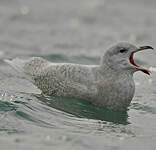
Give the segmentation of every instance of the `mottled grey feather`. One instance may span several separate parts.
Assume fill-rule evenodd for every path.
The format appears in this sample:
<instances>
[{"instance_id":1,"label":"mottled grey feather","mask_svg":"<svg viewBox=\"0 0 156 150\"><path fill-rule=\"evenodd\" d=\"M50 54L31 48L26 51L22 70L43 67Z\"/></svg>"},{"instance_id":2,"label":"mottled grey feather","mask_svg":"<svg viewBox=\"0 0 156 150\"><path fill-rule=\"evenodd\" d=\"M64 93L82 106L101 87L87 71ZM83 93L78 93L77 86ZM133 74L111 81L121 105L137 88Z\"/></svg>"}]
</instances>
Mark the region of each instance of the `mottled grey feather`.
<instances>
[{"instance_id":1,"label":"mottled grey feather","mask_svg":"<svg viewBox=\"0 0 156 150\"><path fill-rule=\"evenodd\" d=\"M19 70L24 73L27 77L31 78L32 82L39 88L41 89L43 93L50 95L63 96L67 97L78 98L90 101L98 105L103 106L106 108L117 110L115 109L120 109L129 105L134 95L135 87L133 79L133 73L135 72L130 66L128 58L128 54L123 56L118 52L121 47L125 47L131 51L136 49L136 47L130 44L126 43L120 43L115 46L110 48L102 58L101 64L96 66L88 65L71 64L65 63L64 64L60 63L53 63L46 60L38 57L34 57L24 61L17 58L11 61L6 61L17 70Z\"/></svg>"}]
</instances>

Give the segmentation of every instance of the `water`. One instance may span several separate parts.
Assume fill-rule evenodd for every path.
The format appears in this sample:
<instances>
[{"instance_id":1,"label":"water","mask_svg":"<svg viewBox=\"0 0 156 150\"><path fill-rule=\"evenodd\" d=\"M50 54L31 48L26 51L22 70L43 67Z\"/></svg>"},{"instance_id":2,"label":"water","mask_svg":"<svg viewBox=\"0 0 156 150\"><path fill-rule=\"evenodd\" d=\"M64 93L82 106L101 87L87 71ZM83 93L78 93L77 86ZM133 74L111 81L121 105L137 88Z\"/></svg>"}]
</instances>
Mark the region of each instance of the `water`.
<instances>
[{"instance_id":1,"label":"water","mask_svg":"<svg viewBox=\"0 0 156 150\"><path fill-rule=\"evenodd\" d=\"M135 74L136 90L135 96L130 106L124 111L118 111L116 112L97 107L85 101L81 100L45 96L40 94L40 90L19 75L15 71L2 61L5 58L40 56L54 62L68 62L84 64L98 64L101 56L109 45L118 41L127 41L141 45L150 45L156 48L156 21L155 17L156 11L155 7L156 3L154 0L130 0L120 0L116 1L110 0L78 0L80 1L72 0L43 0L1 0L0 4L0 101L0 141L1 149L9 149L13 150L22 149L64 149L84 150L91 149L108 149L112 150L120 149L124 150L139 149L145 150L150 149L155 149L156 133L156 74L155 70L156 64L155 60L156 52L148 51L139 53L135 56L137 63L148 68L152 67L152 74L150 77L140 72Z\"/></svg>"}]
</instances>

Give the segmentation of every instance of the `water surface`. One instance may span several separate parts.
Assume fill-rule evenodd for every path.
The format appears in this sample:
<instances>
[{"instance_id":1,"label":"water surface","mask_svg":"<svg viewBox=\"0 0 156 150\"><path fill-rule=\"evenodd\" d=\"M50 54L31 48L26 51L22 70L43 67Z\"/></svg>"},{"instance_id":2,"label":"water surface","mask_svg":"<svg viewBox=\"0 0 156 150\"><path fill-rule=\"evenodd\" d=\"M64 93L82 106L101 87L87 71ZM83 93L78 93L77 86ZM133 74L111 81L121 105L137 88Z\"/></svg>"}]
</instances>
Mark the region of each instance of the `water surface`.
<instances>
[{"instance_id":1,"label":"water surface","mask_svg":"<svg viewBox=\"0 0 156 150\"><path fill-rule=\"evenodd\" d=\"M93 105L86 101L74 99L51 97L40 94L40 90L16 73L13 69L2 61L6 58L39 56L54 62L66 62L84 64L99 64L100 58L103 54L108 46L118 41L128 41L138 45L150 45L156 48L156 21L155 17L156 11L155 7L156 3L154 0L130 0L120 0L116 1L112 0L96 0L92 1L88 0L65 0L43 0L1 0L0 4L0 101L0 141L1 149L9 149L13 150L22 149L59 149L67 150L71 149L78 150L82 149L86 150L105 149L111 150L118 149L129 150L134 149L151 150L155 149L156 133L156 74L155 70L156 64L155 60L156 52L149 51L141 52L135 56L137 63L148 68L153 67L152 75L148 76L140 72L135 74L136 90L135 96L130 106L124 111L112 111L99 107Z\"/></svg>"}]
</instances>

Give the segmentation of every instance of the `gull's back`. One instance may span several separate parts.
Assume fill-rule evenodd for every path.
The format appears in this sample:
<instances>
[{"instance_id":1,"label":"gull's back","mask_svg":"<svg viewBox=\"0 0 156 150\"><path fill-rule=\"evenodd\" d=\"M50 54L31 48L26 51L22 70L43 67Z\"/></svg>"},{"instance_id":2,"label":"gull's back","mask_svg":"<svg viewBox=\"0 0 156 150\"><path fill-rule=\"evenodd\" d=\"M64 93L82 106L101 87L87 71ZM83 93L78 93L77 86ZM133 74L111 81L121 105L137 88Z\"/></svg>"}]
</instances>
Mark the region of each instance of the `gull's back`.
<instances>
[{"instance_id":1,"label":"gull's back","mask_svg":"<svg viewBox=\"0 0 156 150\"><path fill-rule=\"evenodd\" d=\"M95 66L73 64L63 63L65 64L59 63L52 63L42 58L37 57L33 57L28 60L22 60L17 58L11 61L7 60L6 61L14 68L19 72L24 73L24 74L28 80L28 77L37 87L41 89L43 93L50 95L64 96L88 99L95 97L96 93L96 89L93 84L94 78L93 68L97 67Z\"/></svg>"}]
</instances>

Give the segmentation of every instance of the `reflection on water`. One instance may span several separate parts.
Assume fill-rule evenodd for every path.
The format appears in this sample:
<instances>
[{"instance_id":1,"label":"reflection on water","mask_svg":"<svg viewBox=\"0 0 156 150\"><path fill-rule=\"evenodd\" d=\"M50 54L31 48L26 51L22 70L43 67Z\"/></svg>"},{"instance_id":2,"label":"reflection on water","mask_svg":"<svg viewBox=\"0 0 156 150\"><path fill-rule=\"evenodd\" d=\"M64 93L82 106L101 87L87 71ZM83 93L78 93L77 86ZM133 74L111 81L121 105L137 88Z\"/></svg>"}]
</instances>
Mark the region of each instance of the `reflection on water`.
<instances>
[{"instance_id":1,"label":"reflection on water","mask_svg":"<svg viewBox=\"0 0 156 150\"><path fill-rule=\"evenodd\" d=\"M102 107L96 106L92 104L87 101L77 99L67 98L53 97L45 96L41 96L37 98L45 104L56 109L69 113L77 117L83 118L100 120L105 121L112 122L116 124L128 124L127 117L128 119L128 115L126 110L124 111L114 111L105 109Z\"/></svg>"}]
</instances>

